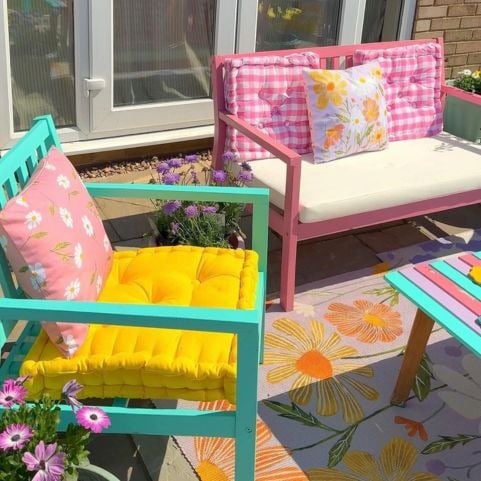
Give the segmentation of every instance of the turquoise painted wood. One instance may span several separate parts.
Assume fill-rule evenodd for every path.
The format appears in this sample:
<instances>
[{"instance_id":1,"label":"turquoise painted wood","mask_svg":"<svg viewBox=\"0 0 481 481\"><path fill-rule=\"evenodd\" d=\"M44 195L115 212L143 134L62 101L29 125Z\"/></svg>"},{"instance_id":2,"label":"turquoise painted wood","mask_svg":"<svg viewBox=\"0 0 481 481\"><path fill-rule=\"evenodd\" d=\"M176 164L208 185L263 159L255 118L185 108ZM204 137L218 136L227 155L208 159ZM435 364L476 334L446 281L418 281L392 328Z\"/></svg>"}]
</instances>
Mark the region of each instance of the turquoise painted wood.
<instances>
[{"instance_id":1,"label":"turquoise painted wood","mask_svg":"<svg viewBox=\"0 0 481 481\"><path fill-rule=\"evenodd\" d=\"M385 277L388 283L398 290L432 319L448 331L454 337L474 353L481 357L481 326L479 329L479 333L463 319L457 316L443 303L436 299L431 292L422 288L416 283L406 277L403 273L403 269L387 273ZM439 270L439 262L433 262L431 265ZM451 274L448 269L445 269Z\"/></svg>"},{"instance_id":2,"label":"turquoise painted wood","mask_svg":"<svg viewBox=\"0 0 481 481\"><path fill-rule=\"evenodd\" d=\"M235 411L203 411L184 409L164 409L130 408L125 399L116 399L110 407L101 406L108 412L112 422L108 432L116 433L213 436L234 438L236 463L235 481L254 481L255 455L255 431L257 415L257 394L258 362L262 358L264 326L269 201L267 189L251 188L236 188L122 184L100 184L86 184L92 196L191 200L228 201L252 204L253 213L252 242L253 248L259 255L259 278L255 308L251 310L225 309L85 302L71 302L59 300L39 300L25 299L13 281L4 252L0 248L0 284L5 297L0 299L0 351L4 346L6 340L18 319L27 320L26 326L0 369L0 382L7 378L17 376L22 357L26 354L39 330L39 321L47 318L52 321L65 321L182 329L229 332L237 333L237 395ZM53 145L61 147L51 115L35 118L33 127L0 161L0 209L12 197L16 195L28 181L39 161ZM62 406L61 429L74 420L70 407Z\"/></svg>"}]
</instances>

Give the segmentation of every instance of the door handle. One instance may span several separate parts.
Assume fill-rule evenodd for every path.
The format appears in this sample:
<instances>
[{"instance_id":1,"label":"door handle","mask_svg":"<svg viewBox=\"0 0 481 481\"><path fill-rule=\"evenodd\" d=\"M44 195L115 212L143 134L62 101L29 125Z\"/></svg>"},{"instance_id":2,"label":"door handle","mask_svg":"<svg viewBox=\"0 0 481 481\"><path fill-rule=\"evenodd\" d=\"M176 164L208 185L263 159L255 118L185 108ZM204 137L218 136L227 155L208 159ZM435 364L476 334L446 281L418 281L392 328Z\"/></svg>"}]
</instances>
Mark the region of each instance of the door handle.
<instances>
[{"instance_id":1,"label":"door handle","mask_svg":"<svg viewBox=\"0 0 481 481\"><path fill-rule=\"evenodd\" d=\"M83 81L83 85L84 93L85 97L89 97L91 91L95 91L102 90L106 85L105 79L99 78L84 78Z\"/></svg>"}]
</instances>

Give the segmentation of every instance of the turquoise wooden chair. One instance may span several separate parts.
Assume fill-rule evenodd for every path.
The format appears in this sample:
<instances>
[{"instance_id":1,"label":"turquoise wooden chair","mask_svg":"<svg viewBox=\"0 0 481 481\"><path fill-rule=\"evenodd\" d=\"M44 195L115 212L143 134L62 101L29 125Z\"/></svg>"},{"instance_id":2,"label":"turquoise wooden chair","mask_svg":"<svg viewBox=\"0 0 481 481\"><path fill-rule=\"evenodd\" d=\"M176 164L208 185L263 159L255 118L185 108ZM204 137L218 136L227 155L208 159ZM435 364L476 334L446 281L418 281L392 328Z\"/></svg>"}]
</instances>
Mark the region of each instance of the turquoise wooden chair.
<instances>
[{"instance_id":1,"label":"turquoise wooden chair","mask_svg":"<svg viewBox=\"0 0 481 481\"><path fill-rule=\"evenodd\" d=\"M111 406L103 407L111 419L110 433L120 433L162 435L191 435L235 438L236 481L254 481L258 365L262 350L265 295L268 213L268 194L266 189L174 186L169 185L86 183L90 195L106 197L172 199L199 201L229 201L251 204L253 208L253 221L252 248L259 256L255 304L254 309L233 309L165 306L160 305L26 299L12 277L4 251L0 248L0 282L4 297L0 299L0 352L4 360L0 370L0 381L17 376L23 357L28 351L34 337L39 330L39 321L44 320L95 324L145 327L235 333L237 337L236 405L234 411L205 411L186 409L158 409L129 407L127 399L115 398ZM4 207L7 201L18 193L28 181L41 158L46 155L51 146L61 147L51 116L35 118L32 129L0 160L0 209ZM19 319L28 321L20 336L11 347L6 341ZM74 420L70 407L63 406L61 429Z\"/></svg>"}]
</instances>

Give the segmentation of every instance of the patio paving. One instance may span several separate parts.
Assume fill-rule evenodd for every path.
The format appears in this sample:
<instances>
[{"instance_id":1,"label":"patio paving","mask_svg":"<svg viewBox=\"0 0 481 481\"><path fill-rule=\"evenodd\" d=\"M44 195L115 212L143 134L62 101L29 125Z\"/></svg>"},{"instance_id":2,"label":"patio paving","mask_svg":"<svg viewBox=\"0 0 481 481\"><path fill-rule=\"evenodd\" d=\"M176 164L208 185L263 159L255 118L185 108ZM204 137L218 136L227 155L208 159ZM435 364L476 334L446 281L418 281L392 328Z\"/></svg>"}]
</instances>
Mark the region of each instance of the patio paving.
<instances>
[{"instance_id":1,"label":"patio paving","mask_svg":"<svg viewBox=\"0 0 481 481\"><path fill-rule=\"evenodd\" d=\"M425 216L360 230L339 236L334 236L302 243L298 249L297 285L372 266L381 262L375 254L420 243L426 240L438 238L481 227L481 205L476 205L443 212L435 215ZM89 447L92 462L107 469L124 481L192 481L198 478L172 439L164 436L138 436L100 435L95 438ZM151 201L111 199L98 199L98 206L112 241L117 249L129 249L152 245L152 239L147 235L150 229L148 218L153 209ZM269 261L267 291L270 297L275 297L279 287L280 257L280 241L271 232L269 242ZM128 178L128 182L147 182L151 175L141 172ZM125 176L114 176L98 180L105 182L125 181Z\"/></svg>"}]
</instances>

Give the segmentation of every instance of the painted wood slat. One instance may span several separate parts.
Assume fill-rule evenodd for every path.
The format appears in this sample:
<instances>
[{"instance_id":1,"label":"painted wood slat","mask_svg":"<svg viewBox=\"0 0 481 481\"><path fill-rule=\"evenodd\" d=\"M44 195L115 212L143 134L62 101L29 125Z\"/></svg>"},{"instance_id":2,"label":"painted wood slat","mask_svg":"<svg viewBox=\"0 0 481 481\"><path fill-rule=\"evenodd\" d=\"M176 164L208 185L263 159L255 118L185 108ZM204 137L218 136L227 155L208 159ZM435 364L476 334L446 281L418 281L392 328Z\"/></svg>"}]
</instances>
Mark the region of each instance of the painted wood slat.
<instances>
[{"instance_id":1,"label":"painted wood slat","mask_svg":"<svg viewBox=\"0 0 481 481\"><path fill-rule=\"evenodd\" d=\"M443 327L462 344L479 356L481 356L481 335L477 335L465 323L461 321L453 314L405 277L402 275L401 271L394 271L386 274L385 278L389 284L400 291L407 298L434 320ZM481 334L481 327L479 333Z\"/></svg>"},{"instance_id":2,"label":"painted wood slat","mask_svg":"<svg viewBox=\"0 0 481 481\"><path fill-rule=\"evenodd\" d=\"M466 275L469 273L470 267L469 265L461 260L461 257L451 257L453 258L445 259L445 263L446 262L455 269L459 271L461 274Z\"/></svg>"},{"instance_id":3,"label":"painted wood slat","mask_svg":"<svg viewBox=\"0 0 481 481\"><path fill-rule=\"evenodd\" d=\"M416 265L415 268L410 268L402 270L402 275L404 276L416 285L437 302L442 305L458 318L477 329L475 325L475 321L478 316L478 314L469 309L458 300L443 289L438 282L440 280L430 276L430 274L427 269L419 270Z\"/></svg>"},{"instance_id":4,"label":"painted wood slat","mask_svg":"<svg viewBox=\"0 0 481 481\"><path fill-rule=\"evenodd\" d=\"M466 276L461 273L448 264L442 261L432 262L431 266L448 278L453 282L466 291L476 299L481 299L481 287L477 285L471 280Z\"/></svg>"},{"instance_id":5,"label":"painted wood slat","mask_svg":"<svg viewBox=\"0 0 481 481\"><path fill-rule=\"evenodd\" d=\"M465 263L470 267L477 266L481 265L481 259L474 254L472 253L468 253L459 257L459 259Z\"/></svg>"},{"instance_id":6,"label":"painted wood slat","mask_svg":"<svg viewBox=\"0 0 481 481\"><path fill-rule=\"evenodd\" d=\"M456 300L471 312L477 316L481 315L481 302L470 295L464 290L433 268L428 264L423 263L415 266L414 269L421 273L424 277L428 279L442 290L447 295ZM430 294L429 290L427 294Z\"/></svg>"}]
</instances>

